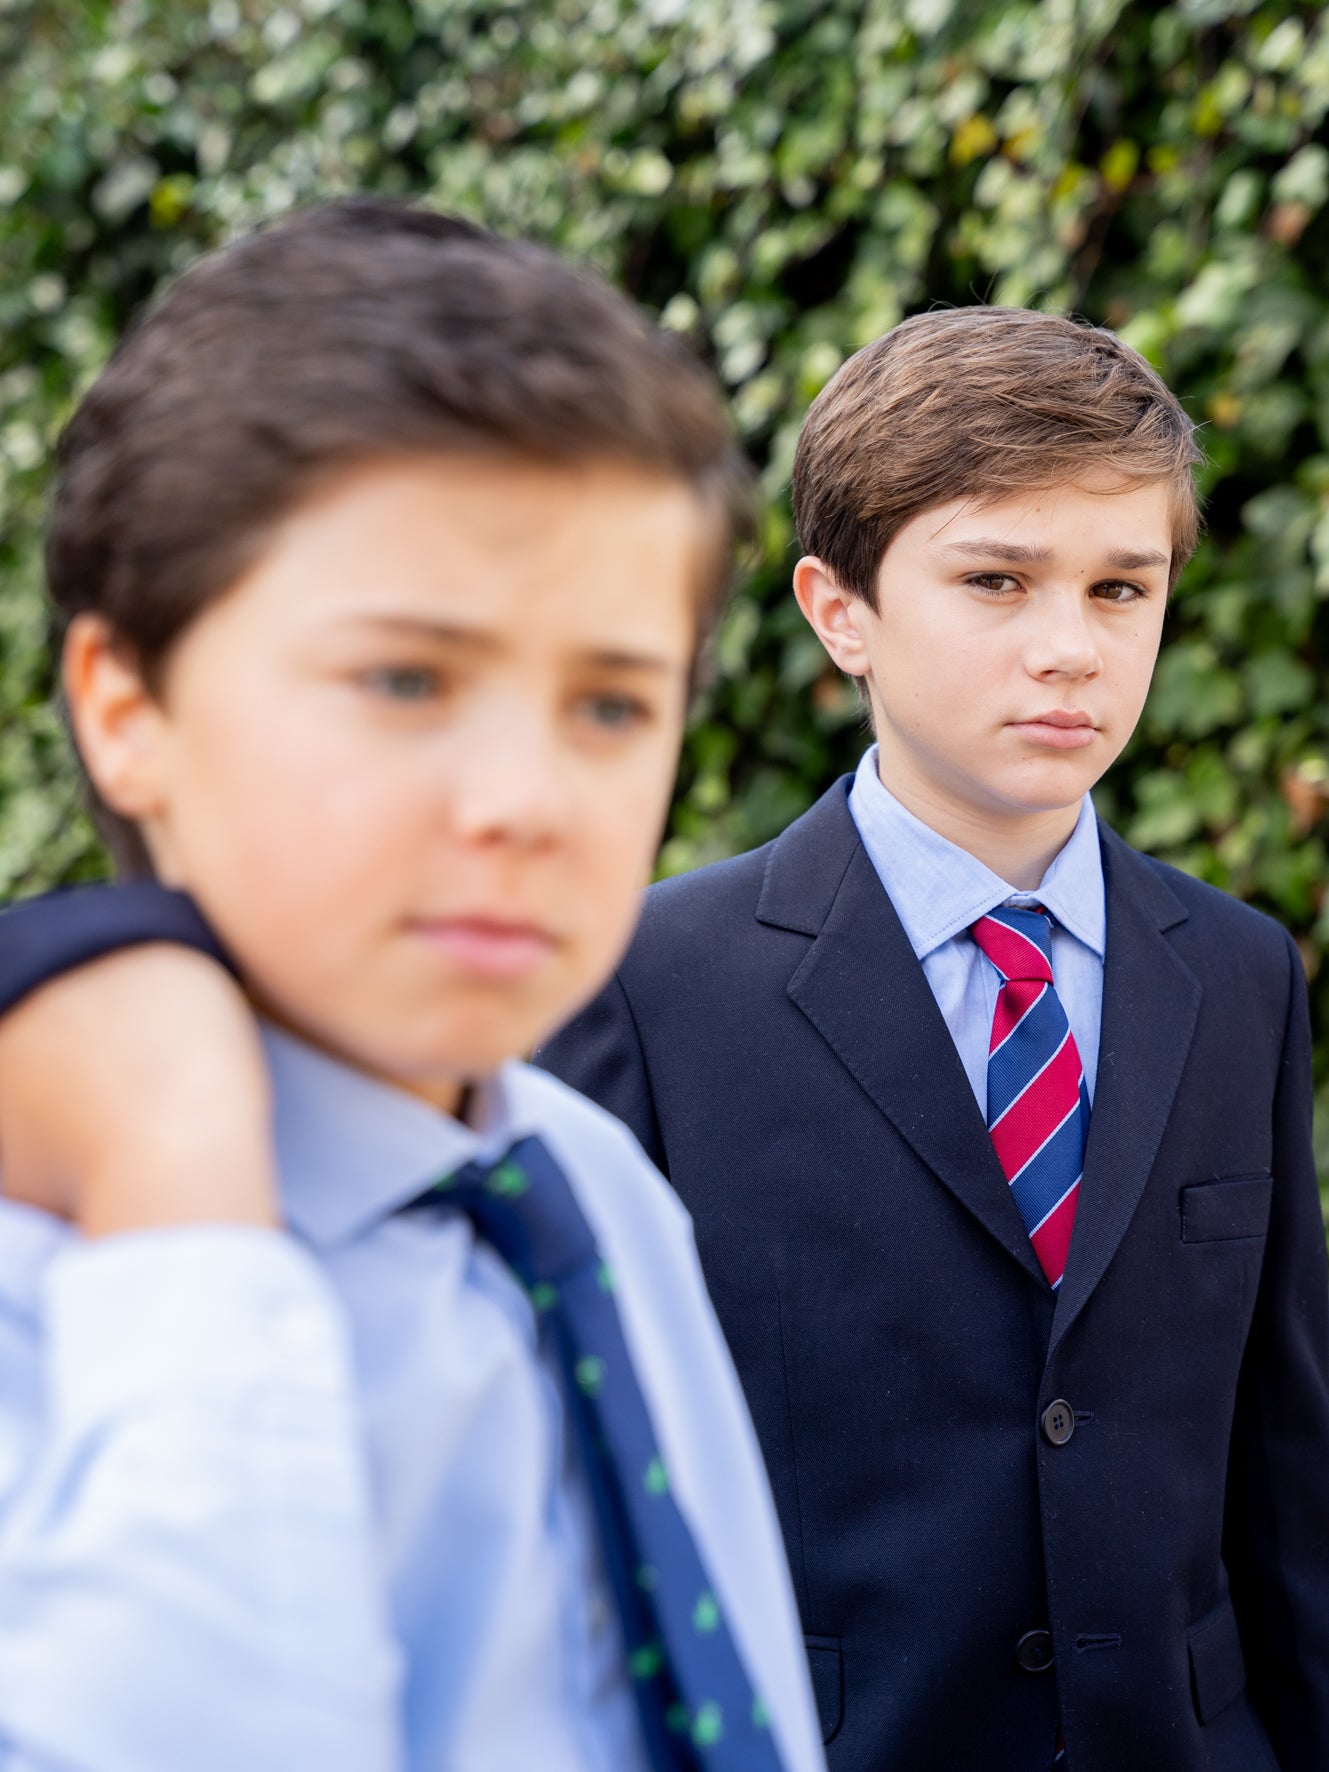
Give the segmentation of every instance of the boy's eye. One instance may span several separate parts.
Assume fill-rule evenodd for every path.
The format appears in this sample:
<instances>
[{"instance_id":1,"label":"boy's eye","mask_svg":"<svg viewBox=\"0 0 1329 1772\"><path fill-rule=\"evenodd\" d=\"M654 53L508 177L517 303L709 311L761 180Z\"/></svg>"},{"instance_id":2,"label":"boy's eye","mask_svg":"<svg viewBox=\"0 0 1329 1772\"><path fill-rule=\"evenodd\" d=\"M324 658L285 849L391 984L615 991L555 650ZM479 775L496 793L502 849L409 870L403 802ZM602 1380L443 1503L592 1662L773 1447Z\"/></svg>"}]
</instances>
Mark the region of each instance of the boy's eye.
<instances>
[{"instance_id":1,"label":"boy's eye","mask_svg":"<svg viewBox=\"0 0 1329 1772\"><path fill-rule=\"evenodd\" d=\"M1020 588L1019 580L1007 573L991 572L970 575L966 582L981 591L991 594L1007 594Z\"/></svg>"},{"instance_id":2,"label":"boy's eye","mask_svg":"<svg viewBox=\"0 0 1329 1772\"><path fill-rule=\"evenodd\" d=\"M1091 594L1101 600L1111 603L1126 603L1135 601L1147 595L1145 589L1140 585L1127 581L1103 581L1092 588Z\"/></svg>"},{"instance_id":3,"label":"boy's eye","mask_svg":"<svg viewBox=\"0 0 1329 1772\"><path fill-rule=\"evenodd\" d=\"M367 686L376 693L395 701L419 702L431 699L438 694L441 686L440 676L437 670L423 666L385 666L365 672L363 679Z\"/></svg>"},{"instance_id":4,"label":"boy's eye","mask_svg":"<svg viewBox=\"0 0 1329 1772\"><path fill-rule=\"evenodd\" d=\"M592 723L602 729L615 732L626 731L646 721L650 715L650 710L639 698L625 694L604 693L584 697L581 703L581 710Z\"/></svg>"}]
</instances>

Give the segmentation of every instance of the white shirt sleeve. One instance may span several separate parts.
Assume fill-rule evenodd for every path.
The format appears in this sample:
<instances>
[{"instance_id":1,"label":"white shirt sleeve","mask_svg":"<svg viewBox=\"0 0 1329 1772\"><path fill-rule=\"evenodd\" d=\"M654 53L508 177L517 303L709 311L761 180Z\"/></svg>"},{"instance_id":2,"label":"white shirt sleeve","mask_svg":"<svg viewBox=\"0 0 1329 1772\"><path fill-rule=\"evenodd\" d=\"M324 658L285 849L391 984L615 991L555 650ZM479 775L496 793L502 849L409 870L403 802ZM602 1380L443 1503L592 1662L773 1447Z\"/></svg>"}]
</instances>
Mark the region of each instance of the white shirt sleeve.
<instances>
[{"instance_id":1,"label":"white shirt sleeve","mask_svg":"<svg viewBox=\"0 0 1329 1772\"><path fill-rule=\"evenodd\" d=\"M398 1772L403 1760L397 1717L398 1666L371 1547L370 1515L348 1352L339 1308L316 1264L284 1233L239 1225L160 1229L88 1242L63 1235L35 1287L31 1319L0 1286L0 1770L21 1772ZM0 1203L0 1245L37 1217Z\"/></svg>"}]
</instances>

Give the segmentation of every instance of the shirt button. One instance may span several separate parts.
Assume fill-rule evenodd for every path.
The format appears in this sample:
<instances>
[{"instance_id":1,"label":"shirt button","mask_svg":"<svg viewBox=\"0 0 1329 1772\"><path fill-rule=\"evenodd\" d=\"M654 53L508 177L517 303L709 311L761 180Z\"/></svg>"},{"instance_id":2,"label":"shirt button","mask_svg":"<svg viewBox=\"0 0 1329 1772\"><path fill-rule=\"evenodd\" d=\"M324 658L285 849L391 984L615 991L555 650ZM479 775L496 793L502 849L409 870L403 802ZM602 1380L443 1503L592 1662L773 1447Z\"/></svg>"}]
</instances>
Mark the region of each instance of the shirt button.
<instances>
[{"instance_id":1,"label":"shirt button","mask_svg":"<svg viewBox=\"0 0 1329 1772\"><path fill-rule=\"evenodd\" d=\"M1043 1673L1052 1669L1054 1656L1052 1637L1048 1631L1040 1629L1026 1632L1019 1640L1016 1646L1016 1660L1021 1670L1033 1674Z\"/></svg>"},{"instance_id":2,"label":"shirt button","mask_svg":"<svg viewBox=\"0 0 1329 1772\"><path fill-rule=\"evenodd\" d=\"M1075 1430L1075 1417L1073 1409L1065 1400L1057 1399L1050 1403L1041 1415L1041 1426L1044 1437L1053 1446L1063 1446L1070 1440Z\"/></svg>"}]
</instances>

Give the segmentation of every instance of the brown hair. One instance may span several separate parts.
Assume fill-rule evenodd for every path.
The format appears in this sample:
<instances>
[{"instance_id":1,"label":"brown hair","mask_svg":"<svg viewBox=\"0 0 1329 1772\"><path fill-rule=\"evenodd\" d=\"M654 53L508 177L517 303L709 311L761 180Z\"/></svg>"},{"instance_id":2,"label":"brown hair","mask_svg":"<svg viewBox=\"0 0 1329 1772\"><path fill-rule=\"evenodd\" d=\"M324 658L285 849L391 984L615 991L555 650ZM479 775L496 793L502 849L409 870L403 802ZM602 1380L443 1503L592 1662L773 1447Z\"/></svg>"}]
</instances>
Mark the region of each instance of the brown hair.
<instances>
[{"instance_id":1,"label":"brown hair","mask_svg":"<svg viewBox=\"0 0 1329 1772\"><path fill-rule=\"evenodd\" d=\"M489 451L559 462L621 458L688 483L713 519L700 596L699 644L712 626L729 583L736 542L752 528L752 483L708 371L606 283L533 244L503 239L469 222L400 202L348 197L303 210L249 235L193 267L124 339L62 436L45 562L58 633L80 611L104 614L151 685L185 627L242 576L275 524L332 471L388 454ZM118 864L128 872L146 871L147 855L137 830L92 795L93 811Z\"/></svg>"},{"instance_id":2,"label":"brown hair","mask_svg":"<svg viewBox=\"0 0 1329 1772\"><path fill-rule=\"evenodd\" d=\"M1191 467L1202 458L1194 439L1194 427L1174 395L1143 358L1109 331L1069 318L1013 308L973 307L929 312L907 320L851 357L814 400L800 433L793 470L794 511L801 547L821 560L842 589L876 607L878 567L895 534L918 513L962 496L987 501L1076 479L1107 468L1129 485L1166 481L1173 495L1172 584L1195 547L1200 521Z\"/></svg>"}]
</instances>

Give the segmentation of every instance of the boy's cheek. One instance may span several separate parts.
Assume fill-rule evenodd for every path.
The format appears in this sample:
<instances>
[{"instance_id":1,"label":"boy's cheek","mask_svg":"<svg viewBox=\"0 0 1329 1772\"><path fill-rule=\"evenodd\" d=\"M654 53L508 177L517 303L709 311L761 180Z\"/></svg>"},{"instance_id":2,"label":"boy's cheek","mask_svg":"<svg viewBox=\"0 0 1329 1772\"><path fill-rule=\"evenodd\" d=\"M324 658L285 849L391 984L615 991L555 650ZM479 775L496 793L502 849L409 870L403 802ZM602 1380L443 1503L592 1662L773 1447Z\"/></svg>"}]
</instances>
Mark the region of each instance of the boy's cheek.
<instances>
[{"instance_id":1,"label":"boy's cheek","mask_svg":"<svg viewBox=\"0 0 1329 1772\"><path fill-rule=\"evenodd\" d=\"M445 802L418 789L408 765L365 776L348 767L329 773L323 756L318 789L299 769L276 772L255 751L196 759L170 824L169 841L177 882L189 889L252 985L257 1003L294 1030L376 1071L486 1068L528 1050L598 992L628 945L657 850L674 767L673 743L636 758L635 768L588 768L565 797L566 828L546 845L485 860L448 832ZM536 976L505 989L450 975L416 950L402 928L411 917L438 907L437 881L456 881L462 872L489 909L540 912L564 938ZM504 907L500 894L520 862L522 903Z\"/></svg>"}]
</instances>

